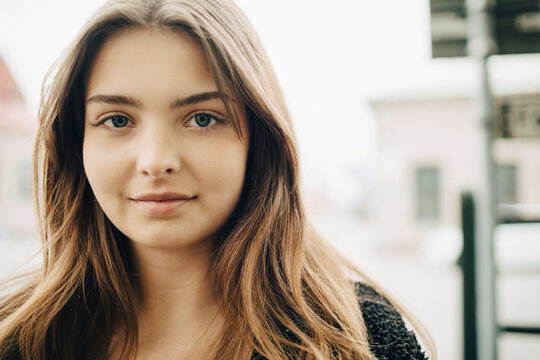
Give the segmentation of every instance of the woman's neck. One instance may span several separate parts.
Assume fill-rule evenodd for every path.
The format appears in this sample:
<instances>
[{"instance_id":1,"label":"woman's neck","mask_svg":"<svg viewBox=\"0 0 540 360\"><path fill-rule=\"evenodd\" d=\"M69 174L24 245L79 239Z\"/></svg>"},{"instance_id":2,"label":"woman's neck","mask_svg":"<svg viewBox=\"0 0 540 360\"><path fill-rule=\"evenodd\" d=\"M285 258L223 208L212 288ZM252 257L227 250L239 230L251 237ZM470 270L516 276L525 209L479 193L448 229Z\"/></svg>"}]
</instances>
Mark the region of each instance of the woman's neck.
<instances>
[{"instance_id":1,"label":"woman's neck","mask_svg":"<svg viewBox=\"0 0 540 360\"><path fill-rule=\"evenodd\" d=\"M151 248L137 243L133 248L135 271L134 279L139 295L138 307L140 311L147 311L157 307L176 305L175 307L189 308L193 310L202 307L215 300L215 296L210 275L210 257L211 249L210 244L199 244L181 249L161 248Z\"/></svg>"},{"instance_id":2,"label":"woman's neck","mask_svg":"<svg viewBox=\"0 0 540 360\"><path fill-rule=\"evenodd\" d=\"M188 248L171 249L150 248L134 243L133 252L136 273L134 279L138 292L138 298L136 310L139 330L138 359L153 358L168 358L168 357L197 359L204 348L208 348L208 339L217 339L222 320L217 303L210 275L210 261L211 245L202 243ZM194 347L198 348L196 354L191 354Z\"/></svg>"}]
</instances>

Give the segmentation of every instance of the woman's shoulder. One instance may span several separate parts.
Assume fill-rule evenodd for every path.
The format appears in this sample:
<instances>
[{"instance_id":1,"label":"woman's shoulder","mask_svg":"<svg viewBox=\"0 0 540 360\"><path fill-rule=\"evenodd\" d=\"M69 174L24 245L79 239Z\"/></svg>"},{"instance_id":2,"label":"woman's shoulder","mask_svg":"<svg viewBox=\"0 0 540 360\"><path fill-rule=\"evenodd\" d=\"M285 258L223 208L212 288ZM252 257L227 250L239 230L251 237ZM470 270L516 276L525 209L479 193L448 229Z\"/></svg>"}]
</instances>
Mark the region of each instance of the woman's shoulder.
<instances>
[{"instance_id":1,"label":"woman's shoulder","mask_svg":"<svg viewBox=\"0 0 540 360\"><path fill-rule=\"evenodd\" d=\"M393 360L418 360L425 360L427 358L420 345L414 332L407 328L402 316L389 300L365 283L357 282L355 284L358 300L368 333L371 351L378 359Z\"/></svg>"}]
</instances>

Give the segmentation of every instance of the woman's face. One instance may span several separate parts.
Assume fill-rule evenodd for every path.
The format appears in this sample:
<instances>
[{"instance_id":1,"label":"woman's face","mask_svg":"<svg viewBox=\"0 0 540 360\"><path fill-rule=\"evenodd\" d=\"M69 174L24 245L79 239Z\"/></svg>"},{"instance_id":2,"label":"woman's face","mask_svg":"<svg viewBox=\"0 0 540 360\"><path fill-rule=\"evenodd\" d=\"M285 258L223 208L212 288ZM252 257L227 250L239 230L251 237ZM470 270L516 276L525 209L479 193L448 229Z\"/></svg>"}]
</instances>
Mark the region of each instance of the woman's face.
<instances>
[{"instance_id":1,"label":"woman's face","mask_svg":"<svg viewBox=\"0 0 540 360\"><path fill-rule=\"evenodd\" d=\"M114 225L135 243L152 247L178 248L212 240L213 236L231 215L239 199L243 185L249 141L245 113L238 107L242 137L237 136L232 120L227 113L201 47L186 35L166 30L133 28L116 33L102 47L91 69L86 89L86 106L83 154L85 172L98 203Z\"/></svg>"}]
</instances>

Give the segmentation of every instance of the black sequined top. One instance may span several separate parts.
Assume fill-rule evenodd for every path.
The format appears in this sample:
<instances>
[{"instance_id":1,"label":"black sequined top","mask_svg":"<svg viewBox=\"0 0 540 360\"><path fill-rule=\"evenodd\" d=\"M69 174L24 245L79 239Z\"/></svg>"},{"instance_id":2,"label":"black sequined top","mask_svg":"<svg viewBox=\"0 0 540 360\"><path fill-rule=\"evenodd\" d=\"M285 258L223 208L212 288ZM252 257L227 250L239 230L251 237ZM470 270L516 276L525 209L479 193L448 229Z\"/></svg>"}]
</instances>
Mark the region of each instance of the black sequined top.
<instances>
[{"instance_id":1,"label":"black sequined top","mask_svg":"<svg viewBox=\"0 0 540 360\"><path fill-rule=\"evenodd\" d=\"M396 309L389 301L366 284L360 283L356 283L358 302L361 307L364 320L368 333L371 353L379 360L427 360L427 357L421 348L417 340L415 333L407 328L400 313ZM258 354L254 354L251 360L268 360Z\"/></svg>"},{"instance_id":2,"label":"black sequined top","mask_svg":"<svg viewBox=\"0 0 540 360\"><path fill-rule=\"evenodd\" d=\"M368 332L371 352L380 360L426 360L427 357L421 348L414 333L406 327L402 317L389 301L370 287L361 283L357 283L358 295L359 303L362 309L363 316Z\"/></svg>"}]
</instances>

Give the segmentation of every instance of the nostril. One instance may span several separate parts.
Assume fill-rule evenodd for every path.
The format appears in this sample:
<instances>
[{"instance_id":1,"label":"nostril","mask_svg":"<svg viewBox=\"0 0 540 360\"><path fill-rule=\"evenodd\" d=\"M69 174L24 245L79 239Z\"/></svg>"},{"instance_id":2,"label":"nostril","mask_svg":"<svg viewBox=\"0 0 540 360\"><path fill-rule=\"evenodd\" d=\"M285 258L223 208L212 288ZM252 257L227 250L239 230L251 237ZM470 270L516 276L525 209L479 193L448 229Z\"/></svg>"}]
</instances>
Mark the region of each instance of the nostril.
<instances>
[{"instance_id":1,"label":"nostril","mask_svg":"<svg viewBox=\"0 0 540 360\"><path fill-rule=\"evenodd\" d=\"M165 154L165 155L157 153L154 154L144 153L137 160L137 170L142 174L150 176L154 178L159 178L166 175L172 175L176 172L180 170L181 166L180 159L173 154Z\"/></svg>"}]
</instances>

